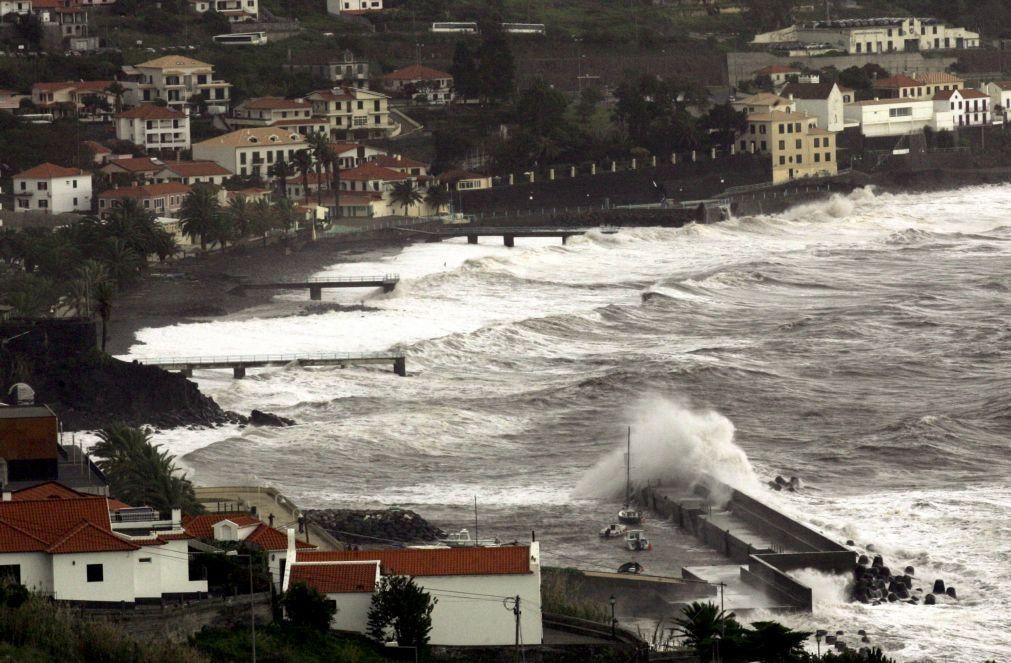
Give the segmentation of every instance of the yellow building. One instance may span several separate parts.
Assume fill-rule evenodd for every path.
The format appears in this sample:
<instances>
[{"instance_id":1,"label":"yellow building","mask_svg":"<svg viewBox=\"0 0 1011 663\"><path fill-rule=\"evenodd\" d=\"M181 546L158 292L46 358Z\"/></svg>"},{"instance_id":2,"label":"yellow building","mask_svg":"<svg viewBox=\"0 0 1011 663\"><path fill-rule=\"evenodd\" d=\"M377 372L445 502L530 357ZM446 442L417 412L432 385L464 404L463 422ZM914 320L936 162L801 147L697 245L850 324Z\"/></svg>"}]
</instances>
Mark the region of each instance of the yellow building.
<instances>
[{"instance_id":1,"label":"yellow building","mask_svg":"<svg viewBox=\"0 0 1011 663\"><path fill-rule=\"evenodd\" d=\"M748 115L748 128L739 136L739 144L742 152L769 154L772 160L772 182L776 184L807 177L831 176L837 173L835 134L817 126L817 118L806 113L773 111Z\"/></svg>"}]
</instances>

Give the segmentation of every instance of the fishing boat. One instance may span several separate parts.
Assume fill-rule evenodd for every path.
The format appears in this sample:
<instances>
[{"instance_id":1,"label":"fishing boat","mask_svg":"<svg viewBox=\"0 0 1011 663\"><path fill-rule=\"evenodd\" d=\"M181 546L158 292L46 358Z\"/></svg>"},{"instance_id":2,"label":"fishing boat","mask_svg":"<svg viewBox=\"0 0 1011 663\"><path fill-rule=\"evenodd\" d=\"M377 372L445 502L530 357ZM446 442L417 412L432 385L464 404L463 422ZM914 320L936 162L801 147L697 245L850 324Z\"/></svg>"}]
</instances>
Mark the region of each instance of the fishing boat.
<instances>
[{"instance_id":1,"label":"fishing boat","mask_svg":"<svg viewBox=\"0 0 1011 663\"><path fill-rule=\"evenodd\" d=\"M623 524L632 525L641 523L642 515L640 511L631 507L630 461L630 440L631 430L629 426L628 432L626 458L626 486L624 508L618 512L618 521Z\"/></svg>"},{"instance_id":2,"label":"fishing boat","mask_svg":"<svg viewBox=\"0 0 1011 663\"><path fill-rule=\"evenodd\" d=\"M626 533L625 538L625 543L628 550L633 551L647 551L652 550L652 546L648 539L647 539L643 530L631 530Z\"/></svg>"},{"instance_id":3,"label":"fishing boat","mask_svg":"<svg viewBox=\"0 0 1011 663\"><path fill-rule=\"evenodd\" d=\"M461 529L459 532L446 534L447 536L437 540L442 544L451 547L497 546L501 543L498 539L484 539L472 538L468 529Z\"/></svg>"},{"instance_id":4,"label":"fishing boat","mask_svg":"<svg viewBox=\"0 0 1011 663\"><path fill-rule=\"evenodd\" d=\"M600 538L608 539L609 538L618 538L624 535L627 531L627 526L620 524L610 524L599 531Z\"/></svg>"}]
</instances>

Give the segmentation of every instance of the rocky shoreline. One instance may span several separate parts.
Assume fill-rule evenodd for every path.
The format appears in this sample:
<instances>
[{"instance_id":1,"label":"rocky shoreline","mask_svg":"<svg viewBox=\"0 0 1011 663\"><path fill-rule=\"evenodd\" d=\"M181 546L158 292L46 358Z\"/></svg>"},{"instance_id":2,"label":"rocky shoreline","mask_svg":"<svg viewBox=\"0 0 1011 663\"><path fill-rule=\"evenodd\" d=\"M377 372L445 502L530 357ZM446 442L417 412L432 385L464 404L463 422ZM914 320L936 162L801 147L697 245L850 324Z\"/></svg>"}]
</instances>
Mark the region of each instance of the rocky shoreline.
<instances>
[{"instance_id":1,"label":"rocky shoreline","mask_svg":"<svg viewBox=\"0 0 1011 663\"><path fill-rule=\"evenodd\" d=\"M384 510L315 509L303 511L306 518L326 531L340 541L351 544L376 544L433 542L446 536L444 531L434 526L419 514L411 510L393 508Z\"/></svg>"}]
</instances>

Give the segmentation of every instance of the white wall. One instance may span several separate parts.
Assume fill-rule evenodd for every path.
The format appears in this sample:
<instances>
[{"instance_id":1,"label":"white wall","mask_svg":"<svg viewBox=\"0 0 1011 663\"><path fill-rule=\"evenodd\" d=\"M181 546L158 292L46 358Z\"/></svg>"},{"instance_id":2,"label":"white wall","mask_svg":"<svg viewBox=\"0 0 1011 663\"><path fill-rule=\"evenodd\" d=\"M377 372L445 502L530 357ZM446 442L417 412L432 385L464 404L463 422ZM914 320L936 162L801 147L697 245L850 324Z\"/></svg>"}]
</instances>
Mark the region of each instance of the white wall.
<instances>
[{"instance_id":1,"label":"white wall","mask_svg":"<svg viewBox=\"0 0 1011 663\"><path fill-rule=\"evenodd\" d=\"M934 109L933 101L903 101L895 104L865 105L847 105L845 111L846 119L860 123L862 135L870 137L881 136L896 136L905 135L922 131L925 126L935 126ZM912 114L907 116L891 117L890 110L894 108L912 108Z\"/></svg>"},{"instance_id":2,"label":"white wall","mask_svg":"<svg viewBox=\"0 0 1011 663\"><path fill-rule=\"evenodd\" d=\"M54 598L58 600L97 601L134 601L134 551L110 552L52 555ZM87 564L104 564L103 582L87 582Z\"/></svg>"},{"instance_id":3,"label":"white wall","mask_svg":"<svg viewBox=\"0 0 1011 663\"><path fill-rule=\"evenodd\" d=\"M134 593L137 598L160 598L162 593L162 570L163 562L170 561L160 556L161 546L144 546L132 556L131 560L134 576ZM141 562L146 558L149 562Z\"/></svg>"},{"instance_id":4,"label":"white wall","mask_svg":"<svg viewBox=\"0 0 1011 663\"><path fill-rule=\"evenodd\" d=\"M52 592L53 584L53 576L48 554L39 552L37 553L10 553L0 554L0 565L20 565L20 571L21 583L29 589L47 593Z\"/></svg>"},{"instance_id":5,"label":"white wall","mask_svg":"<svg viewBox=\"0 0 1011 663\"><path fill-rule=\"evenodd\" d=\"M188 542L184 540L171 540L160 546L146 546L136 553L136 557L151 557L153 562L159 569L159 576L160 584L152 588L141 588L139 576L135 583L138 597L160 597L164 592L169 594L207 592L207 580L189 580L189 557ZM147 563L137 563L136 568L147 566Z\"/></svg>"},{"instance_id":6,"label":"white wall","mask_svg":"<svg viewBox=\"0 0 1011 663\"><path fill-rule=\"evenodd\" d=\"M368 621L368 613L374 593L340 593L338 594L328 594L327 599L336 601L337 611L331 622L331 628L339 630L366 633Z\"/></svg>"},{"instance_id":7,"label":"white wall","mask_svg":"<svg viewBox=\"0 0 1011 663\"><path fill-rule=\"evenodd\" d=\"M90 211L92 203L92 178L88 173L76 176L55 178L50 180L42 179L13 179L13 193L28 192L32 194L28 210L19 208L15 200L15 210L26 211L37 211L42 209L52 213L60 213L78 211ZM38 182L47 182L47 189L43 191L38 190ZM46 208L40 208L38 202L41 198L48 201ZM25 182L25 190L21 188L21 182Z\"/></svg>"},{"instance_id":8,"label":"white wall","mask_svg":"<svg viewBox=\"0 0 1011 663\"><path fill-rule=\"evenodd\" d=\"M525 644L540 644L543 638L540 604L540 576L539 568L533 573L517 575L417 577L415 582L439 600L432 613L433 625L429 643L436 645L512 645L515 641L515 617L499 600L475 600L453 592L465 592L497 596L521 596L521 633Z\"/></svg>"}]
</instances>

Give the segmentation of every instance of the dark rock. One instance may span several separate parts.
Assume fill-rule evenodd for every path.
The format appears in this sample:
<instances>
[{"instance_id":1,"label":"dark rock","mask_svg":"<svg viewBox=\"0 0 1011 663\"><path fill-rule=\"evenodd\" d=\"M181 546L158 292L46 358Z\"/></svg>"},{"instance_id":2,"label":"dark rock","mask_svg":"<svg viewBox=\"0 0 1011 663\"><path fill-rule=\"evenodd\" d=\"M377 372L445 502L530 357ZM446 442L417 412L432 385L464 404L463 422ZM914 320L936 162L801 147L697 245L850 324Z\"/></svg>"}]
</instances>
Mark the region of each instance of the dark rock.
<instances>
[{"instance_id":1,"label":"dark rock","mask_svg":"<svg viewBox=\"0 0 1011 663\"><path fill-rule=\"evenodd\" d=\"M936 579L934 582L932 592L935 594L941 594L945 593L945 584L943 579Z\"/></svg>"},{"instance_id":2,"label":"dark rock","mask_svg":"<svg viewBox=\"0 0 1011 663\"><path fill-rule=\"evenodd\" d=\"M356 510L327 509L305 511L306 518L318 525L339 540L351 543L370 543L377 544L407 542L431 542L446 536L445 532L429 523L417 513L409 510L394 509L380 510Z\"/></svg>"},{"instance_id":3,"label":"dark rock","mask_svg":"<svg viewBox=\"0 0 1011 663\"><path fill-rule=\"evenodd\" d=\"M948 586L946 589L945 594L954 599L957 599L956 589L952 586Z\"/></svg>"},{"instance_id":4,"label":"dark rock","mask_svg":"<svg viewBox=\"0 0 1011 663\"><path fill-rule=\"evenodd\" d=\"M936 605L936 598L934 594L927 594L924 598L924 605Z\"/></svg>"},{"instance_id":5,"label":"dark rock","mask_svg":"<svg viewBox=\"0 0 1011 663\"><path fill-rule=\"evenodd\" d=\"M250 424L258 426L269 426L282 427L295 425L295 421L281 416L253 409L248 419Z\"/></svg>"},{"instance_id":6,"label":"dark rock","mask_svg":"<svg viewBox=\"0 0 1011 663\"><path fill-rule=\"evenodd\" d=\"M863 554L861 554L858 559L858 564L864 566L868 565L869 563L869 559L867 555Z\"/></svg>"},{"instance_id":7,"label":"dark rock","mask_svg":"<svg viewBox=\"0 0 1011 663\"><path fill-rule=\"evenodd\" d=\"M872 562L872 567L880 567L884 566L883 557L880 555L875 555Z\"/></svg>"},{"instance_id":8,"label":"dark rock","mask_svg":"<svg viewBox=\"0 0 1011 663\"><path fill-rule=\"evenodd\" d=\"M915 571L913 566L906 566L904 572L905 574L910 577L915 575Z\"/></svg>"}]
</instances>

